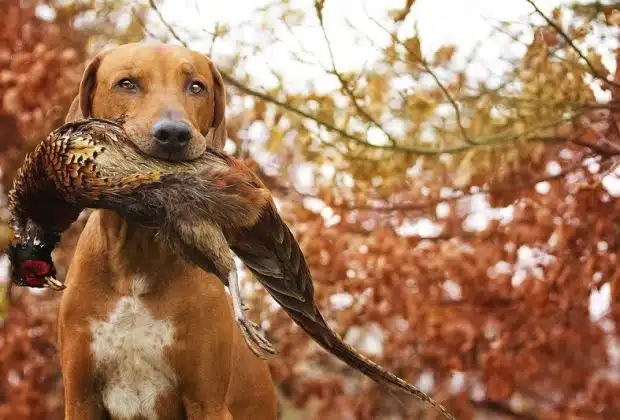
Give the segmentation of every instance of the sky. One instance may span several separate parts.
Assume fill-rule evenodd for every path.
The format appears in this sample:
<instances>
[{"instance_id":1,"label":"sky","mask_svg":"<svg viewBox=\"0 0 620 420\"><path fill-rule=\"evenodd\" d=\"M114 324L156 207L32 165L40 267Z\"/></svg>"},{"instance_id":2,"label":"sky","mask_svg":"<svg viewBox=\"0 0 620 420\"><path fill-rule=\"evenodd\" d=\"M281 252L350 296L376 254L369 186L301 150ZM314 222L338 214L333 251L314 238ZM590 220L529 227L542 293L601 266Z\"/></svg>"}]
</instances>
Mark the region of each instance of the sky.
<instances>
[{"instance_id":1,"label":"sky","mask_svg":"<svg viewBox=\"0 0 620 420\"><path fill-rule=\"evenodd\" d=\"M455 43L464 55L477 43L487 37L493 23L501 20L518 22L533 9L525 0L416 0L412 10L412 17L419 30L424 55L433 53L438 47L447 43ZM379 43L387 41L387 34L367 17L379 18L386 15L386 10L402 8L405 0L326 0L324 10L325 22L339 70L360 69L370 58L368 44L355 42L356 34L343 23L347 20L367 36ZM164 0L161 7L162 14L169 21L189 32L198 33L204 29L211 30L216 23L233 25L253 19L255 9L269 2L268 0L228 0L224 1ZM324 72L291 62L287 49L296 50L300 43L318 59L326 63L329 58L324 39L319 29L309 26L298 30L292 38L284 28L278 33L283 42L271 46L266 56L257 57L253 71L257 81L268 85L270 76L264 65L267 58L270 66L277 68L287 68L288 83L303 85L309 79L324 78ZM486 60L497 61L497 57L504 53L505 45L494 42L483 44L481 53ZM566 2L562 0L537 0L537 4L545 13L549 13L553 7ZM232 42L216 47L213 55L217 62L219 56L225 56L235 46ZM314 0L291 0L291 4L296 5L313 13ZM203 42L199 41L192 43L192 48L206 51L211 42L206 35Z\"/></svg>"}]
</instances>

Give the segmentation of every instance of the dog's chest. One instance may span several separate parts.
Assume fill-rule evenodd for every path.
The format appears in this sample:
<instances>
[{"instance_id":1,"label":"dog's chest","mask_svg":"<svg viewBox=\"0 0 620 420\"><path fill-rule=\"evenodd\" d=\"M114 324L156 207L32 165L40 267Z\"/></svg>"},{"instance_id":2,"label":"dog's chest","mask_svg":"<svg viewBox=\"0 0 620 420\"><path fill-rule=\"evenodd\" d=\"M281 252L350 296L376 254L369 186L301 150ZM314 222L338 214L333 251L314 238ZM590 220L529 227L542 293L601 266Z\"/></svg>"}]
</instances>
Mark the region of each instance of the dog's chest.
<instances>
[{"instance_id":1,"label":"dog's chest","mask_svg":"<svg viewBox=\"0 0 620 420\"><path fill-rule=\"evenodd\" d=\"M175 376L166 358L166 349L173 343L174 333L173 325L169 321L155 319L139 298L139 292L135 294L121 298L106 320L91 320L90 326L92 335L91 349L94 356L97 372L104 379L103 392L103 402L113 418L124 419L131 419L137 416L151 420L158 419L156 407L158 397L168 393L175 387Z\"/></svg>"}]
</instances>

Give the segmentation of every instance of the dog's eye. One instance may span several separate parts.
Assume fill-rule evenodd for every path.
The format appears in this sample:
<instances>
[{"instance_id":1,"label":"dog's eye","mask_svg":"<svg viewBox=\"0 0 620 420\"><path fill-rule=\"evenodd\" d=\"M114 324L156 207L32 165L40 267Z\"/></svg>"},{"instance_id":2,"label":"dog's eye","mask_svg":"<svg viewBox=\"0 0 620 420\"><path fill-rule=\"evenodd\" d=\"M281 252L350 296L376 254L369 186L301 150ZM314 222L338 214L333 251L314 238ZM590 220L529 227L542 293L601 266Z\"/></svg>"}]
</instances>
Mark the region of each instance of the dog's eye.
<instances>
[{"instance_id":1,"label":"dog's eye","mask_svg":"<svg viewBox=\"0 0 620 420\"><path fill-rule=\"evenodd\" d=\"M193 81L190 85L189 87L189 91L194 95L198 95L204 92L206 89L205 85L201 82L197 81Z\"/></svg>"},{"instance_id":2,"label":"dog's eye","mask_svg":"<svg viewBox=\"0 0 620 420\"><path fill-rule=\"evenodd\" d=\"M119 80L116 85L118 87L124 90L129 91L136 91L137 89L137 84L135 83L131 80L127 78L126 78Z\"/></svg>"}]
</instances>

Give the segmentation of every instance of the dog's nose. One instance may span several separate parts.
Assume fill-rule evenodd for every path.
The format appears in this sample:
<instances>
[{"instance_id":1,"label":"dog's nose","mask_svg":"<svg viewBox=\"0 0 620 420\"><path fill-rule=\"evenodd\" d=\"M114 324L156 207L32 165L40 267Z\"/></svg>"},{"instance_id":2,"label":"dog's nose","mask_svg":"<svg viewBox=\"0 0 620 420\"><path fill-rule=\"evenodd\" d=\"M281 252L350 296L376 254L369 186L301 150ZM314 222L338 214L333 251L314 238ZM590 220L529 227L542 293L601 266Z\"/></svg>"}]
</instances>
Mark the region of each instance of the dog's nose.
<instances>
[{"instance_id":1,"label":"dog's nose","mask_svg":"<svg viewBox=\"0 0 620 420\"><path fill-rule=\"evenodd\" d=\"M167 119L159 121L153 125L151 133L156 143L168 152L177 152L183 149L188 143L192 136L189 124L181 120L170 120Z\"/></svg>"}]
</instances>

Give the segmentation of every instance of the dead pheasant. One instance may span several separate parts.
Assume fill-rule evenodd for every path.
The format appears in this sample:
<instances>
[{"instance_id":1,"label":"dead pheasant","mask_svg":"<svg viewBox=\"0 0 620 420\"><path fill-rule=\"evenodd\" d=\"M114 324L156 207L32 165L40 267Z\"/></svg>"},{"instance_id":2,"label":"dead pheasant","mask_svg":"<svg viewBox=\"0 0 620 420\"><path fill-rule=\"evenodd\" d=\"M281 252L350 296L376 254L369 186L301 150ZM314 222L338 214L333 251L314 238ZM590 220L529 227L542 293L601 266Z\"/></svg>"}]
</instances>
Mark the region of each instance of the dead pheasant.
<instances>
[{"instance_id":1,"label":"dead pheasant","mask_svg":"<svg viewBox=\"0 0 620 420\"><path fill-rule=\"evenodd\" d=\"M129 219L161 230L161 235L175 252L218 276L230 288L236 318L250 347L258 354L273 352L270 343L260 336L258 327L246 318L238 287L231 248L296 323L324 348L352 367L362 372L378 382L415 396L436 406L446 418L454 419L442 406L425 393L364 357L342 341L328 326L315 304L312 279L301 249L287 226L279 215L268 190L251 170L237 160L209 148L200 159L189 162L168 162L151 158L140 153L127 138L120 123L94 119L66 124L55 131L28 156L18 174L9 197L13 226L19 242L10 249L15 284L36 287L50 286L58 288L50 255L61 233L76 219L83 208L102 208L116 211Z\"/></svg>"}]
</instances>

